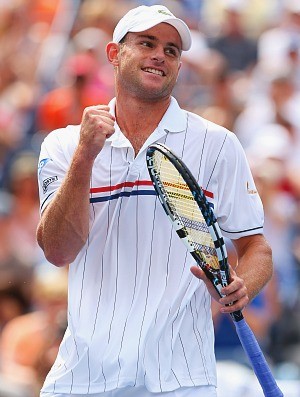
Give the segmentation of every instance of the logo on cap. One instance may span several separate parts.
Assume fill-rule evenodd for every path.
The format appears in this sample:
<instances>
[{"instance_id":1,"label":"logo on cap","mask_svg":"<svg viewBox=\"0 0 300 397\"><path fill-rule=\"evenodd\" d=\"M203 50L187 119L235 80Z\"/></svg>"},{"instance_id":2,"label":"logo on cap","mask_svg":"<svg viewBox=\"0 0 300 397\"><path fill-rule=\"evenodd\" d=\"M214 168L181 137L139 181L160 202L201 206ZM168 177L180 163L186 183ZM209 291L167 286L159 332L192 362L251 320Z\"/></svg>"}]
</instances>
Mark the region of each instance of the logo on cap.
<instances>
[{"instance_id":1,"label":"logo on cap","mask_svg":"<svg viewBox=\"0 0 300 397\"><path fill-rule=\"evenodd\" d=\"M158 10L158 14L159 13L166 15L171 16L173 15L169 13L164 10Z\"/></svg>"}]
</instances>

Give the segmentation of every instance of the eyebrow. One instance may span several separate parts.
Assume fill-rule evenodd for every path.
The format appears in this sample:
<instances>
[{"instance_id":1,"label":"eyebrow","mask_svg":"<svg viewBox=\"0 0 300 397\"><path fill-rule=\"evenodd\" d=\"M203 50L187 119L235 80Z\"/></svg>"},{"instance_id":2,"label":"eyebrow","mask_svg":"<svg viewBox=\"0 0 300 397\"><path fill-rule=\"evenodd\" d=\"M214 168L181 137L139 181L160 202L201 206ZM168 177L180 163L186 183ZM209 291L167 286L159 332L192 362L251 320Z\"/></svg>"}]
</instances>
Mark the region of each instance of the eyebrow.
<instances>
[{"instance_id":1,"label":"eyebrow","mask_svg":"<svg viewBox=\"0 0 300 397\"><path fill-rule=\"evenodd\" d=\"M140 38L144 38L147 39L158 42L158 38L156 36L141 34L136 37ZM167 45L168 46L175 47L180 53L181 51L181 50L178 45L172 42L168 42Z\"/></svg>"}]
</instances>

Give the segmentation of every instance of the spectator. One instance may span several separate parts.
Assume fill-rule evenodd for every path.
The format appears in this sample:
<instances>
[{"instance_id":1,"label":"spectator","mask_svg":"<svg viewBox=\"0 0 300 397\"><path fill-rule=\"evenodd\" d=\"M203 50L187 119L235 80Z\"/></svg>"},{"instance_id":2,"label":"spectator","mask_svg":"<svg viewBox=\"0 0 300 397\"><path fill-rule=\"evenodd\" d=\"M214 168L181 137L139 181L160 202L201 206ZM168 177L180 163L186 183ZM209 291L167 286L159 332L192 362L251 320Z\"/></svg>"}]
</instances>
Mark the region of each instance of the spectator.
<instances>
[{"instance_id":1,"label":"spectator","mask_svg":"<svg viewBox=\"0 0 300 397\"><path fill-rule=\"evenodd\" d=\"M8 237L10 240L10 245L14 250L16 256L27 262L29 267L35 265L40 251L35 240L35 229L39 216L38 209L36 176L37 158L34 153L25 151L19 151L14 157L10 167L10 172L8 180L8 187L13 199L13 210L10 219L9 229L7 229Z\"/></svg>"},{"instance_id":2,"label":"spectator","mask_svg":"<svg viewBox=\"0 0 300 397\"><path fill-rule=\"evenodd\" d=\"M249 37L246 34L242 20L243 2L230 2L224 4L224 18L221 32L215 37L211 39L209 43L211 47L221 53L226 60L228 68L230 72L243 72L248 70L255 65L257 58L257 50L256 41Z\"/></svg>"},{"instance_id":3,"label":"spectator","mask_svg":"<svg viewBox=\"0 0 300 397\"><path fill-rule=\"evenodd\" d=\"M66 81L70 81L69 85L66 84L48 92L43 96L37 110L37 128L47 133L57 128L71 124L79 124L81 120L83 109L88 106L94 105L98 103L108 103L111 93L110 88L105 82L104 77L99 72L99 65L97 60L92 52L84 52L73 55L66 61Z\"/></svg>"},{"instance_id":4,"label":"spectator","mask_svg":"<svg viewBox=\"0 0 300 397\"><path fill-rule=\"evenodd\" d=\"M17 254L17 243L11 240L9 232L13 211L13 197L4 191L0 191L0 334L3 327L12 319L20 315L28 312L31 308L31 289L32 269L28 266L26 261Z\"/></svg>"},{"instance_id":5,"label":"spectator","mask_svg":"<svg viewBox=\"0 0 300 397\"><path fill-rule=\"evenodd\" d=\"M32 308L31 312L16 317L7 323L3 330L0 340L1 352L1 363L2 373L9 379L13 380L20 385L31 389L32 396L38 396L40 388L45 376L52 365L64 332L66 323L67 275L66 269L60 270L50 272L46 277L35 276L33 285Z\"/></svg>"}]
</instances>

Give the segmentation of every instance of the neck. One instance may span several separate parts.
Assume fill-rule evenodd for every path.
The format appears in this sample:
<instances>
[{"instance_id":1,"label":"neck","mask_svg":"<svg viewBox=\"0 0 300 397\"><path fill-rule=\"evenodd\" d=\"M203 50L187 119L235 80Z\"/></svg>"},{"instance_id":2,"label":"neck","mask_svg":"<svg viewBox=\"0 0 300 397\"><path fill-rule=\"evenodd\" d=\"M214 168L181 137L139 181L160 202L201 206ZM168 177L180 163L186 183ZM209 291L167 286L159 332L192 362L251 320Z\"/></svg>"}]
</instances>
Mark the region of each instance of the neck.
<instances>
[{"instance_id":1,"label":"neck","mask_svg":"<svg viewBox=\"0 0 300 397\"><path fill-rule=\"evenodd\" d=\"M158 102L142 102L140 99L136 100L132 98L122 98L118 95L116 103L116 119L119 126L124 135L128 138L137 154L151 133L155 130L166 111L170 103L170 97Z\"/></svg>"}]
</instances>

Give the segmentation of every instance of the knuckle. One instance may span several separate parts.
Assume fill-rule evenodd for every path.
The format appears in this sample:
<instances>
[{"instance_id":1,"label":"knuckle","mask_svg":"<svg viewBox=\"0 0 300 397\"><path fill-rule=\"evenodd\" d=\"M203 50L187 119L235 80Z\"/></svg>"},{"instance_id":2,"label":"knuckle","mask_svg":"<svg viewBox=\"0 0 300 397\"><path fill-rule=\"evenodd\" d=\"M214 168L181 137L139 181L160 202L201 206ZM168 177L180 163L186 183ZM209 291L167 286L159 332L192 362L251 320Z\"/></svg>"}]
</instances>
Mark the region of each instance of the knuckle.
<instances>
[{"instance_id":1,"label":"knuckle","mask_svg":"<svg viewBox=\"0 0 300 397\"><path fill-rule=\"evenodd\" d=\"M83 111L83 115L85 116L88 115L92 112L93 108L92 106L90 106L86 107Z\"/></svg>"}]
</instances>

